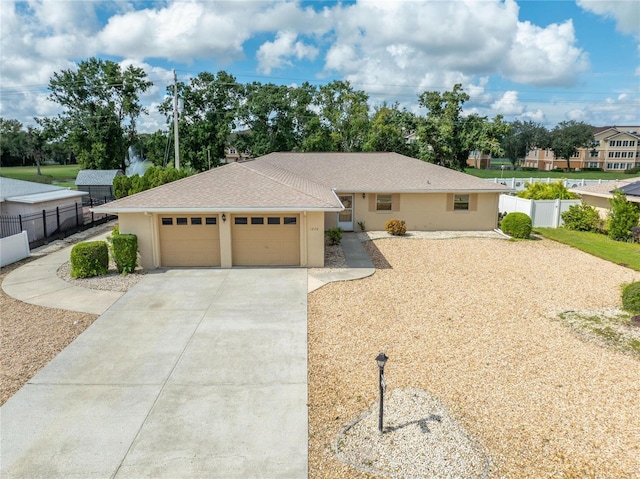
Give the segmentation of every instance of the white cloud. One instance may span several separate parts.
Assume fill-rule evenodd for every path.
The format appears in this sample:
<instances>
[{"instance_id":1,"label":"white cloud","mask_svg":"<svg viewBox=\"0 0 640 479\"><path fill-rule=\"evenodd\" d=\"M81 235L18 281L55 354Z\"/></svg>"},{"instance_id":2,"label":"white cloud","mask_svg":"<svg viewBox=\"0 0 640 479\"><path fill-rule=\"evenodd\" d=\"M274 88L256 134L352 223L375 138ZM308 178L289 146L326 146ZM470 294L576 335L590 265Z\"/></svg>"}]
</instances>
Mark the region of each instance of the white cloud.
<instances>
[{"instance_id":1,"label":"white cloud","mask_svg":"<svg viewBox=\"0 0 640 479\"><path fill-rule=\"evenodd\" d=\"M518 92L514 91L508 91L503 94L503 96L492 104L491 108L495 110L500 114L505 115L519 115L523 113L524 108L522 104L518 101Z\"/></svg>"},{"instance_id":2,"label":"white cloud","mask_svg":"<svg viewBox=\"0 0 640 479\"><path fill-rule=\"evenodd\" d=\"M258 60L258 71L262 72L266 74L270 74L272 69L281 68L285 66L289 66L293 63L289 59L293 57L299 60L305 59L314 60L317 56L319 52L318 48L311 45L306 44L301 41L297 41L297 34L290 31L278 32L273 42L268 41L262 44L259 48L256 55Z\"/></svg>"},{"instance_id":3,"label":"white cloud","mask_svg":"<svg viewBox=\"0 0 640 479\"><path fill-rule=\"evenodd\" d=\"M575 32L572 21L569 20L561 24L552 24L544 28L539 27L528 22L519 22L517 34L502 68L503 73L508 77L520 83L542 86L569 86L575 84L577 76L589 67L588 54L573 45L576 43Z\"/></svg>"},{"instance_id":4,"label":"white cloud","mask_svg":"<svg viewBox=\"0 0 640 479\"><path fill-rule=\"evenodd\" d=\"M540 109L534 110L529 110L523 113L519 118L523 120L530 120L542 124L546 123L546 116L544 112Z\"/></svg>"},{"instance_id":5,"label":"white cloud","mask_svg":"<svg viewBox=\"0 0 640 479\"><path fill-rule=\"evenodd\" d=\"M640 39L640 3L636 0L618 0L614 1L608 0L577 0L576 2L582 9L607 18L612 18L616 23L616 27L621 33L634 35Z\"/></svg>"}]
</instances>

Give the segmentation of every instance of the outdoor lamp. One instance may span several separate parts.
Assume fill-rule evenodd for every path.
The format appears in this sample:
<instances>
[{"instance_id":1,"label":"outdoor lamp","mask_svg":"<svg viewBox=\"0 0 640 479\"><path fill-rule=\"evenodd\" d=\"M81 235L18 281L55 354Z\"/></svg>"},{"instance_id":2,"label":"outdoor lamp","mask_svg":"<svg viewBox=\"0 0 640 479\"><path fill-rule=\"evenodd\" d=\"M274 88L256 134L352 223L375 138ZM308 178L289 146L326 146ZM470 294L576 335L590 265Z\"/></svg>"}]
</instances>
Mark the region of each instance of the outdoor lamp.
<instances>
[{"instance_id":1,"label":"outdoor lamp","mask_svg":"<svg viewBox=\"0 0 640 479\"><path fill-rule=\"evenodd\" d=\"M376 358L379 368L379 391L380 395L379 402L379 422L378 426L380 434L384 433L383 432L383 400L384 391L386 388L386 384L384 378L384 367L388 358L383 351Z\"/></svg>"},{"instance_id":2,"label":"outdoor lamp","mask_svg":"<svg viewBox=\"0 0 640 479\"><path fill-rule=\"evenodd\" d=\"M223 222L227 221L226 220L226 215L224 212L221 217Z\"/></svg>"}]
</instances>

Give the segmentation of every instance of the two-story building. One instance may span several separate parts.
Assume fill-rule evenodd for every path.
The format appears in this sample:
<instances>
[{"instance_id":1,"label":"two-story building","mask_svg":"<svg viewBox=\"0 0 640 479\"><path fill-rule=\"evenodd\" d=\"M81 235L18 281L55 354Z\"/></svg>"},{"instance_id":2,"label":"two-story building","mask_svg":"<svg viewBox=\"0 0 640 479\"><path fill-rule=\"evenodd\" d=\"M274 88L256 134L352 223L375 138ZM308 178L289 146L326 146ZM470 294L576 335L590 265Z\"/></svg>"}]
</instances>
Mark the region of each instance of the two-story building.
<instances>
[{"instance_id":1,"label":"two-story building","mask_svg":"<svg viewBox=\"0 0 640 479\"><path fill-rule=\"evenodd\" d=\"M605 171L619 172L640 166L640 126L607 126L594 128L594 136L595 144L593 148L580 148L577 153L570 160L571 169L580 170L592 168L599 168ZM536 148L529 151L521 166L536 168L543 171L549 171L556 168L567 169L567 159L555 157L553 150L549 149Z\"/></svg>"}]
</instances>

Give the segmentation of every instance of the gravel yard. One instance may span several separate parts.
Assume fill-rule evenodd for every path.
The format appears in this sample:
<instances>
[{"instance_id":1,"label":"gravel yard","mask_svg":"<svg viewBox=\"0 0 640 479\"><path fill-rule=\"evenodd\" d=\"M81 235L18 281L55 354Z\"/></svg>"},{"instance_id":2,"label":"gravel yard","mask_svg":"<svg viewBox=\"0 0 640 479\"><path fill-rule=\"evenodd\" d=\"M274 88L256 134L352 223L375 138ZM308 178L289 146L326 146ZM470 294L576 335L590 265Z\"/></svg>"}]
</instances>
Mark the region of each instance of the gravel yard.
<instances>
[{"instance_id":1,"label":"gravel yard","mask_svg":"<svg viewBox=\"0 0 640 479\"><path fill-rule=\"evenodd\" d=\"M640 478L640 360L583 339L556 319L558 314L567 310L596 311L620 307L620 283L640 279L640 274L549 240L511 242L497 239L465 238L442 240L395 238L365 242L377 268L375 275L358 281L331 283L309 295L309 418L310 478L340 478L377 477L339 461L336 443L345 428L368 411L376 413L378 372L375 357L382 350L390 357L385 370L388 397L414 389L426 392L444 406L490 459L489 478ZM375 421L370 421L371 451L390 436L378 436ZM416 441L415 456L428 452Z\"/></svg>"},{"instance_id":2,"label":"gravel yard","mask_svg":"<svg viewBox=\"0 0 640 479\"><path fill-rule=\"evenodd\" d=\"M9 296L0 288L0 352L0 405L2 405L32 377L91 324L98 316L89 314L37 306L19 301ZM24 261L2 268L0 275L0 283L9 272L24 263Z\"/></svg>"}]
</instances>

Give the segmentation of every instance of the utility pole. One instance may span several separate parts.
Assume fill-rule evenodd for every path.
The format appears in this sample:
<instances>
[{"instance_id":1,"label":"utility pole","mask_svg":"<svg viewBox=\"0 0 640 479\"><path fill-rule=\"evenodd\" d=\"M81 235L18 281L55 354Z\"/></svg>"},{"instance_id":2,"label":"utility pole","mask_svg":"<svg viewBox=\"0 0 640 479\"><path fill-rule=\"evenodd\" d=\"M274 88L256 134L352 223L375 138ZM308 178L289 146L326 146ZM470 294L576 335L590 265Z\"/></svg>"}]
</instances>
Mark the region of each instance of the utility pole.
<instances>
[{"instance_id":1,"label":"utility pole","mask_svg":"<svg viewBox=\"0 0 640 479\"><path fill-rule=\"evenodd\" d=\"M175 167L178 171L180 169L179 150L178 118L179 113L178 110L178 100L177 81L177 77L175 69L173 70L174 78L174 99L173 106L174 126L175 160Z\"/></svg>"}]
</instances>

